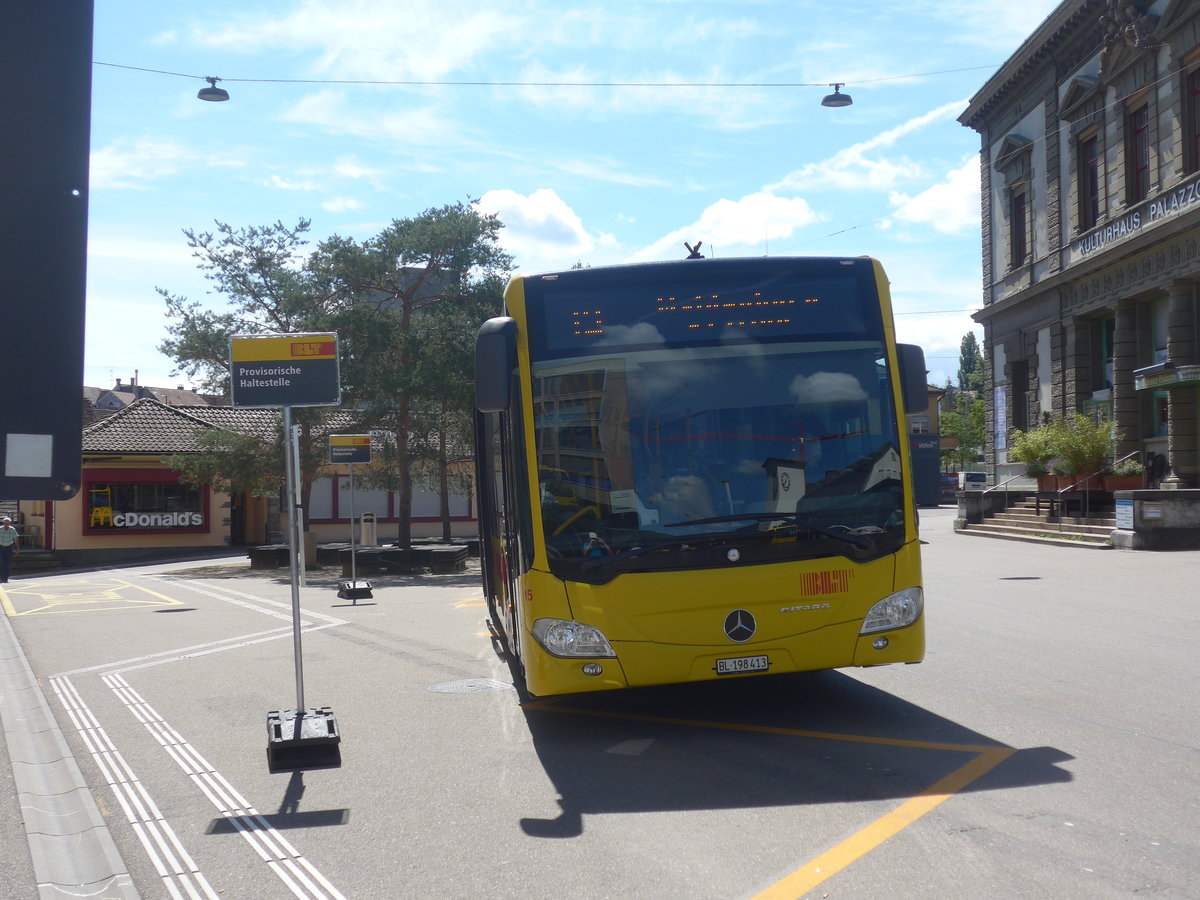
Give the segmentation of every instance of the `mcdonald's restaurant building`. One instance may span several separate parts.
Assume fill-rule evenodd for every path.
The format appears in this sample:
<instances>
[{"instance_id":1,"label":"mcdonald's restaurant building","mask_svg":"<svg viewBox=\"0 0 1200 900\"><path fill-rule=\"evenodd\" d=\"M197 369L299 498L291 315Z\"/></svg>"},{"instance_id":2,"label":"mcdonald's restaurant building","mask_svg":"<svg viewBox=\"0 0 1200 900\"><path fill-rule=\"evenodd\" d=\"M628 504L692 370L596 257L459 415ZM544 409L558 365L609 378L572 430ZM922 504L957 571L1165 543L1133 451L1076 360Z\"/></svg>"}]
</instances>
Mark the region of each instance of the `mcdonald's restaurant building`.
<instances>
[{"instance_id":1,"label":"mcdonald's restaurant building","mask_svg":"<svg viewBox=\"0 0 1200 900\"><path fill-rule=\"evenodd\" d=\"M983 307L974 317L984 327L988 422L985 457L996 484L1019 478L1023 468L1007 458L1011 431L1037 427L1047 413L1056 418L1080 413L1115 421L1119 437L1113 459L1136 454L1147 464L1152 489L1200 489L1200 455L1197 444L1200 415L1200 337L1197 330L1197 284L1200 279L1200 4L1186 0L1067 0L1059 5L971 100L959 121L981 137Z\"/></svg>"},{"instance_id":2,"label":"mcdonald's restaurant building","mask_svg":"<svg viewBox=\"0 0 1200 900\"><path fill-rule=\"evenodd\" d=\"M246 492L226 494L209 487L187 485L162 461L166 456L196 452L198 432L218 428L266 436L278 430L277 409L168 406L152 399L141 399L83 430L82 489L70 500L20 502L21 528L28 547L48 550L67 565L97 565L181 555L228 554L232 548L283 542L279 498L256 497ZM344 467L330 467L313 483L309 514L310 527L319 543L349 542L352 516L375 515L378 542L394 541L399 532L395 495L387 490L356 490L352 495ZM411 530L414 537L442 533L438 495L414 488ZM477 524L471 496L449 496L452 530L455 537L475 537Z\"/></svg>"}]
</instances>

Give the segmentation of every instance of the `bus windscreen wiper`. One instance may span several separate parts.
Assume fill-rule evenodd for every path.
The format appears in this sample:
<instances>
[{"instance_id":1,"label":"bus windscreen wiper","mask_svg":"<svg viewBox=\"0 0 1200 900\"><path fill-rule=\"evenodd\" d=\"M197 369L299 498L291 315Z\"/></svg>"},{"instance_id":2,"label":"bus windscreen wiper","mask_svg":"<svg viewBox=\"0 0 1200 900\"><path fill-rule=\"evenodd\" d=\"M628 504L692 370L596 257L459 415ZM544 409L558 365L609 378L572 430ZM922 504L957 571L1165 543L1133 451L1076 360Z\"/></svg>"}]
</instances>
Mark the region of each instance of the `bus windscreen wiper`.
<instances>
[{"instance_id":1,"label":"bus windscreen wiper","mask_svg":"<svg viewBox=\"0 0 1200 900\"><path fill-rule=\"evenodd\" d=\"M794 515L775 513L746 513L711 517L666 524L664 527L681 527L694 525L715 524L736 521L752 521L783 522L807 531L844 541L860 548L868 548L873 545L869 538L842 529L802 522Z\"/></svg>"}]
</instances>

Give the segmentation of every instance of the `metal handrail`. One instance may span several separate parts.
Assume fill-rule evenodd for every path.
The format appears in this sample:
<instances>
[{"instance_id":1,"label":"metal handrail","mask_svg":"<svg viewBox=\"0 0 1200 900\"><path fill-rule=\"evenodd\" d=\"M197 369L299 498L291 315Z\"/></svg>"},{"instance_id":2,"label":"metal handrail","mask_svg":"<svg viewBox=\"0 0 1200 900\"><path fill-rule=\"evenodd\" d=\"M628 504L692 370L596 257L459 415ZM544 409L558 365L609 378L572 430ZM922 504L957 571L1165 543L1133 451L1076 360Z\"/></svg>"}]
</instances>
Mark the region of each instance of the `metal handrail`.
<instances>
[{"instance_id":1,"label":"metal handrail","mask_svg":"<svg viewBox=\"0 0 1200 900\"><path fill-rule=\"evenodd\" d=\"M1008 501L1008 492L1007 485L1012 481L1022 477L1026 477L1023 473L1010 477L1000 484L987 488L981 493L986 494L1001 487L1005 488L1005 509L1007 510L1009 504Z\"/></svg>"},{"instance_id":2,"label":"metal handrail","mask_svg":"<svg viewBox=\"0 0 1200 900\"><path fill-rule=\"evenodd\" d=\"M1085 500L1083 512L1085 519L1090 512L1090 486L1086 486L1093 477L1097 476L1099 472L1086 473L1082 478L1065 487L1057 490L1059 496L1060 508L1059 518L1060 532L1062 528L1062 495L1076 489L1080 483L1085 484L1084 494ZM1113 462L1114 466L1119 463L1136 456L1140 456L1141 451L1134 451Z\"/></svg>"},{"instance_id":3,"label":"metal handrail","mask_svg":"<svg viewBox=\"0 0 1200 900\"><path fill-rule=\"evenodd\" d=\"M1121 459L1114 460L1112 465L1115 466L1120 463L1132 458L1141 456L1142 451L1134 451L1120 458Z\"/></svg>"}]
</instances>

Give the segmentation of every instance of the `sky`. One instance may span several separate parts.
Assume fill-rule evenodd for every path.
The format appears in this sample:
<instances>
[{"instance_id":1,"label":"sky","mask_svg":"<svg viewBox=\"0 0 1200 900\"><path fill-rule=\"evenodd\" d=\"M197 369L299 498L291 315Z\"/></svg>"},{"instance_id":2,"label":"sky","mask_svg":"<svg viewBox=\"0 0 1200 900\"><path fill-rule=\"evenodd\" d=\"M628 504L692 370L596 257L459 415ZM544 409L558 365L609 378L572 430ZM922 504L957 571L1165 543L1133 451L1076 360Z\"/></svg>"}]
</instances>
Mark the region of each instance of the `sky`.
<instances>
[{"instance_id":1,"label":"sky","mask_svg":"<svg viewBox=\"0 0 1200 900\"><path fill-rule=\"evenodd\" d=\"M982 302L978 135L956 121L970 99L1058 4L1057 0L1002 3L983 0L821 0L647 0L586 5L568 0L270 0L181 4L149 0L95 0L85 385L111 388L116 378L161 387L192 386L156 348L167 335L166 305L156 288L220 309L226 299L211 292L181 232L212 230L216 220L237 228L310 219L312 244L334 234L364 241L396 220L459 201L474 201L505 223L500 239L521 273L684 257L697 240L706 256L875 256L890 277L899 340L924 346L931 384L956 379L960 344ZM196 99L210 75L232 98L219 104ZM847 108L821 106L835 82L854 100Z\"/></svg>"}]
</instances>

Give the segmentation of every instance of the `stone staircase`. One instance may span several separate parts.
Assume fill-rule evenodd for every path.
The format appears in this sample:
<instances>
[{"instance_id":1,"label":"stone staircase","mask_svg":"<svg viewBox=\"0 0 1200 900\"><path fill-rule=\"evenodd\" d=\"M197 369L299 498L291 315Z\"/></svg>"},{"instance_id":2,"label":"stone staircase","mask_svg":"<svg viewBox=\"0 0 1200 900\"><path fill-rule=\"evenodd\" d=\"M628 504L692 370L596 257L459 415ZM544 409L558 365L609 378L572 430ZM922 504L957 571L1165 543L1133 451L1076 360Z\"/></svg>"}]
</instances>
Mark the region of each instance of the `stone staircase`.
<instances>
[{"instance_id":1,"label":"stone staircase","mask_svg":"<svg viewBox=\"0 0 1200 900\"><path fill-rule=\"evenodd\" d=\"M1109 511L1085 516L1051 515L1044 500L1039 509L1036 497L1028 497L1017 501L1003 511L985 517L983 523L962 525L958 530L958 534L1093 549L1111 549L1111 533L1116 527L1115 515Z\"/></svg>"}]
</instances>

